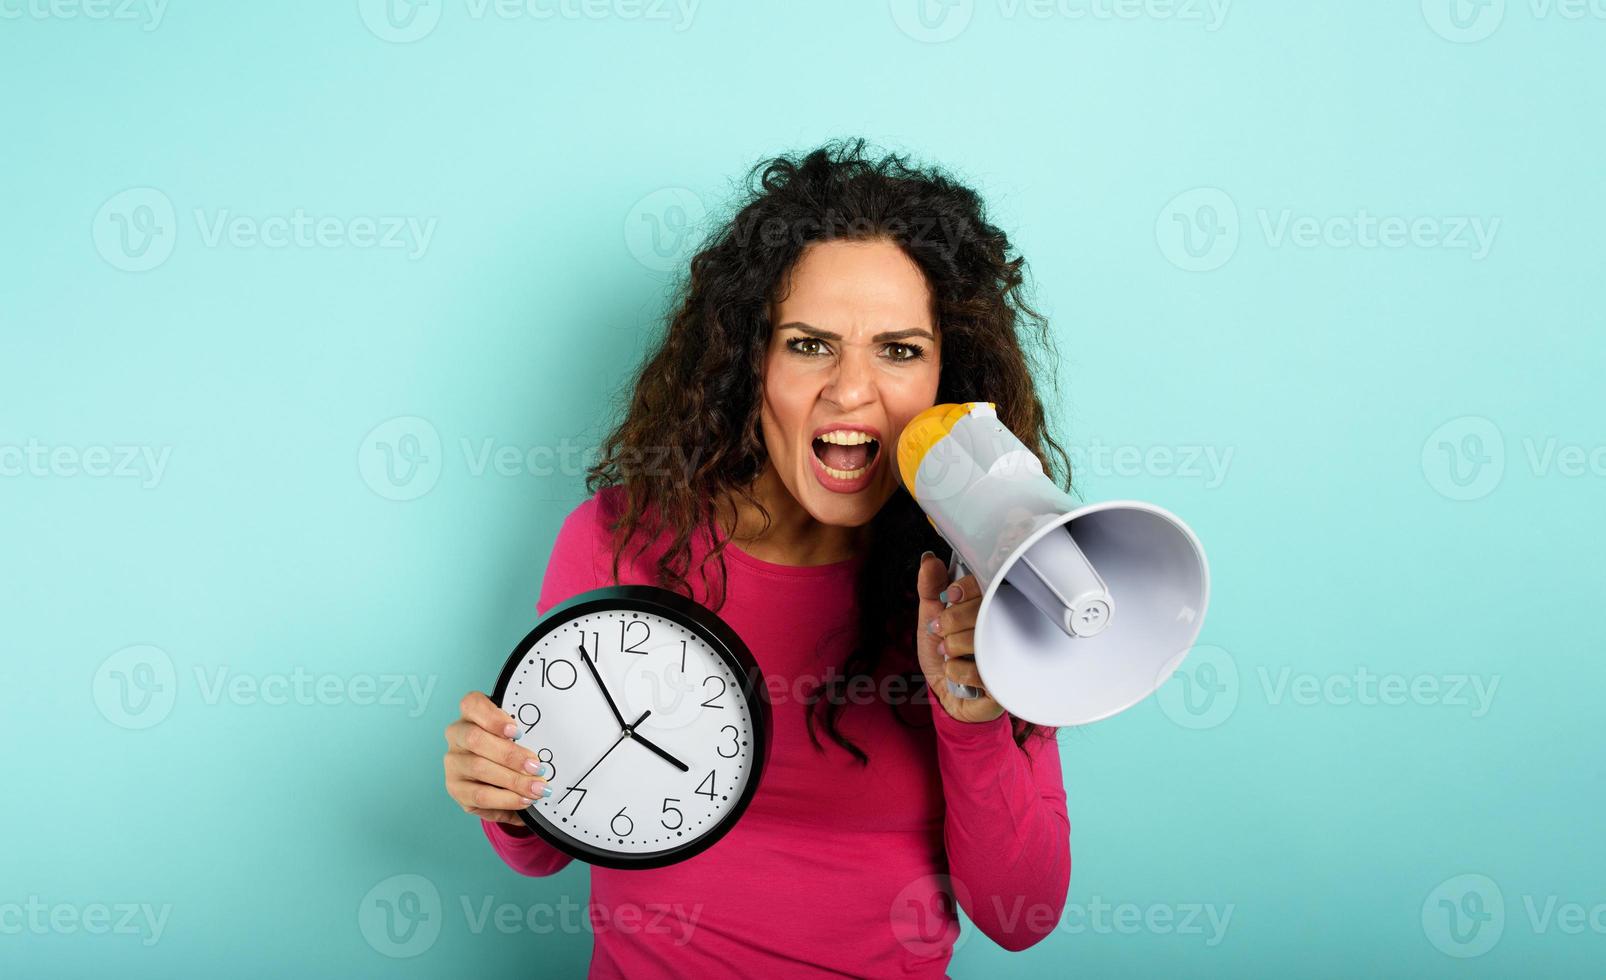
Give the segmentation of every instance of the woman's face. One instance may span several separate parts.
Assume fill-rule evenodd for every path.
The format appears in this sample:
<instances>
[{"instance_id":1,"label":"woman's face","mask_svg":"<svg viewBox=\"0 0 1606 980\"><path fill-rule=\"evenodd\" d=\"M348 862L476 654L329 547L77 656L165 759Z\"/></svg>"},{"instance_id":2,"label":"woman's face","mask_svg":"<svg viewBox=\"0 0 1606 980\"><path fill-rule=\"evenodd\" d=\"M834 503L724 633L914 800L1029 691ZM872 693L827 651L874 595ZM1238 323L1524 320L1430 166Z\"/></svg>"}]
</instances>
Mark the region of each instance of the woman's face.
<instances>
[{"instance_id":1,"label":"woman's face","mask_svg":"<svg viewBox=\"0 0 1606 980\"><path fill-rule=\"evenodd\" d=\"M761 425L772 467L797 502L816 520L829 525L858 526L868 523L899 486L895 465L896 438L914 416L935 403L940 372L939 343L929 288L921 271L896 244L886 240L819 242L807 248L793 268L787 293L774 307L773 329L763 371Z\"/></svg>"}]
</instances>

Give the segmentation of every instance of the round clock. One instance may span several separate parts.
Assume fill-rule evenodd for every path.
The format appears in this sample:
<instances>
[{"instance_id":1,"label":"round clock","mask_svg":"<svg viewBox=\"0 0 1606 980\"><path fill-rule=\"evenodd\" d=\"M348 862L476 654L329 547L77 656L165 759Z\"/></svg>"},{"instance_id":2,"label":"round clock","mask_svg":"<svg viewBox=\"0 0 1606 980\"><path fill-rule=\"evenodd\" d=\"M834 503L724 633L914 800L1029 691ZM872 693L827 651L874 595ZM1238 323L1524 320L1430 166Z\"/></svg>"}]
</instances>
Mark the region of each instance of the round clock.
<instances>
[{"instance_id":1,"label":"round clock","mask_svg":"<svg viewBox=\"0 0 1606 980\"><path fill-rule=\"evenodd\" d=\"M584 862L611 868L654 868L685 860L711 847L731 829L748 806L759 784L770 747L770 708L761 671L742 639L710 610L676 593L649 586L613 586L581 593L552 608L512 652L499 677L492 699L520 724L518 742L555 770L547 781L552 794L521 812L525 823L549 843Z\"/></svg>"}]
</instances>

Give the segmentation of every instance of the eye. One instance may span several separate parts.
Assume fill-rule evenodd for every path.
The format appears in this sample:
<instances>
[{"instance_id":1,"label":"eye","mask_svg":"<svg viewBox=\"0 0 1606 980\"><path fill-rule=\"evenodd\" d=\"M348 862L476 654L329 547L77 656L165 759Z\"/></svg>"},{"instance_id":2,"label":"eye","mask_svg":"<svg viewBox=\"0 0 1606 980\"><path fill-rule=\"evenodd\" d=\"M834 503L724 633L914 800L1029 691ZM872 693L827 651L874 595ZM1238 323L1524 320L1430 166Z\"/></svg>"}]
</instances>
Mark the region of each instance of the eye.
<instances>
[{"instance_id":1,"label":"eye","mask_svg":"<svg viewBox=\"0 0 1606 980\"><path fill-rule=\"evenodd\" d=\"M912 361L922 359L925 355L925 349L919 345L895 342L887 345L887 349L892 352L890 359L897 361Z\"/></svg>"},{"instance_id":2,"label":"eye","mask_svg":"<svg viewBox=\"0 0 1606 980\"><path fill-rule=\"evenodd\" d=\"M802 349L799 345L806 345L811 344L823 347L823 341L817 338L809 337L794 337L786 341L786 346L789 351L807 357L823 356L823 352Z\"/></svg>"}]
</instances>

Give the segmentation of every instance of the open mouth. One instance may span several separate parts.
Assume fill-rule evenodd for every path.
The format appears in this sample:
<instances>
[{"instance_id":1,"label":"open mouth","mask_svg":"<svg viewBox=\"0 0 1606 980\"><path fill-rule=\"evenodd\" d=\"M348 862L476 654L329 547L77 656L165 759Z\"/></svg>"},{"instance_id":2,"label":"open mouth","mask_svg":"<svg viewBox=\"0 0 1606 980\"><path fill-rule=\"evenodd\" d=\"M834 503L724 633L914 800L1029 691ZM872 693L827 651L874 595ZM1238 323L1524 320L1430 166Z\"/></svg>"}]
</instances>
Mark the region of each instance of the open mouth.
<instances>
[{"instance_id":1,"label":"open mouth","mask_svg":"<svg viewBox=\"0 0 1606 980\"><path fill-rule=\"evenodd\" d=\"M855 430L839 429L823 433L814 439L812 445L814 454L819 461L824 472L834 479L848 481L859 479L866 474L876 458L879 448L879 440L865 432Z\"/></svg>"}]
</instances>

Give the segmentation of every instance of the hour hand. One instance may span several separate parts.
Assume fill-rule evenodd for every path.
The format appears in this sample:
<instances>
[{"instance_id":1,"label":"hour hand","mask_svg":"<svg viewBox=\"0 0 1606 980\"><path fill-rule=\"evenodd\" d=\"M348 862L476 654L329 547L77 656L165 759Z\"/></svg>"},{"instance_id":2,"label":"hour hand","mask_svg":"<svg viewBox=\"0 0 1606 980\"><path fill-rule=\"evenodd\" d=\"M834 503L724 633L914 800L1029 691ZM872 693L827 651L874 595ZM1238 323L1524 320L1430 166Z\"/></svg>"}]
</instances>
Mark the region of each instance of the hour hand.
<instances>
[{"instance_id":1,"label":"hour hand","mask_svg":"<svg viewBox=\"0 0 1606 980\"><path fill-rule=\"evenodd\" d=\"M682 772L690 771L688 766L646 738L638 732L633 732L633 738L646 748L672 764Z\"/></svg>"},{"instance_id":2,"label":"hour hand","mask_svg":"<svg viewBox=\"0 0 1606 980\"><path fill-rule=\"evenodd\" d=\"M628 728L619 709L603 681L599 672L582 645L578 647L582 660L601 691L611 712L622 730Z\"/></svg>"}]
</instances>

